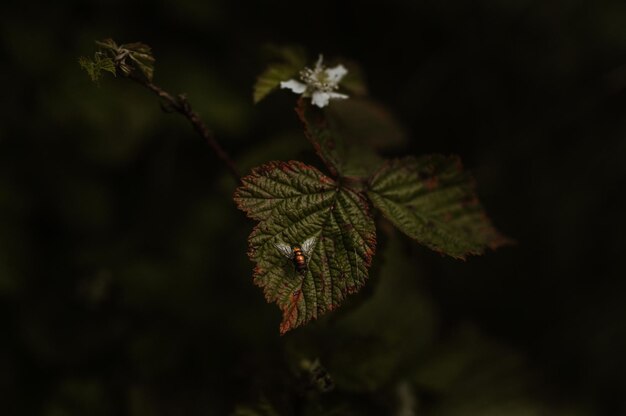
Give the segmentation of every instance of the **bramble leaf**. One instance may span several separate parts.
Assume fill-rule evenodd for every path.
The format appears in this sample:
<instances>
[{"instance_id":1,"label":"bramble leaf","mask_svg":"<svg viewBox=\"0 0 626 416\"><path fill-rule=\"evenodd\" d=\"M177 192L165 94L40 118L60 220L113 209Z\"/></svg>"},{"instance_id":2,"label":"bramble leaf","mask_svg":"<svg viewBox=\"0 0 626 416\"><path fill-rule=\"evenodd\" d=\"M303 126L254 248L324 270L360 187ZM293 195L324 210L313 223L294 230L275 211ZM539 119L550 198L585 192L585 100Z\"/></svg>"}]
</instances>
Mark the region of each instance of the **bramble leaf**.
<instances>
[{"instance_id":1,"label":"bramble leaf","mask_svg":"<svg viewBox=\"0 0 626 416\"><path fill-rule=\"evenodd\" d=\"M347 295L356 292L364 285L375 249L375 226L366 200L362 195L340 185L313 167L296 161L284 162L271 162L253 170L250 175L242 179L242 185L236 190L234 198L239 208L247 213L249 217L260 221L249 237L249 256L255 264L254 283L263 288L267 300L278 304L284 315L279 332L284 333L322 315L340 305ZM297 272L291 259L287 258L276 248L275 244L299 245L310 237L316 237L315 244L308 258L308 267L303 273Z\"/></svg>"},{"instance_id":2,"label":"bramble leaf","mask_svg":"<svg viewBox=\"0 0 626 416\"><path fill-rule=\"evenodd\" d=\"M508 241L493 226L484 212L475 193L473 180L468 173L464 172L458 158L439 155L430 155L419 158L409 157L389 161L370 179L368 195L375 206L394 224L403 232L412 238L434 250L462 260L468 255L481 255L487 247L494 249Z\"/></svg>"},{"instance_id":3,"label":"bramble leaf","mask_svg":"<svg viewBox=\"0 0 626 416\"><path fill-rule=\"evenodd\" d=\"M277 61L269 65L262 74L258 77L253 90L253 99L255 104L262 100L272 91L279 86L281 81L286 81L296 76L300 70L302 70L306 64L306 55L302 49L291 47L273 47L271 53L275 56Z\"/></svg>"}]
</instances>

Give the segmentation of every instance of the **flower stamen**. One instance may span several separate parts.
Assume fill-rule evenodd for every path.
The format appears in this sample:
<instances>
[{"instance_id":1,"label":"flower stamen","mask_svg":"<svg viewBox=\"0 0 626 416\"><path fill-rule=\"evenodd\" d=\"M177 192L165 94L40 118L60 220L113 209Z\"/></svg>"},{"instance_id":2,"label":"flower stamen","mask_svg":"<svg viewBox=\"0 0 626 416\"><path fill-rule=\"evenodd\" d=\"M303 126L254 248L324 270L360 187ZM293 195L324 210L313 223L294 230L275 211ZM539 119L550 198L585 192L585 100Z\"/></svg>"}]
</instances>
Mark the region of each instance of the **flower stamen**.
<instances>
[{"instance_id":1,"label":"flower stamen","mask_svg":"<svg viewBox=\"0 0 626 416\"><path fill-rule=\"evenodd\" d=\"M323 56L320 55L313 69L306 67L300 71L299 77L302 82L292 79L281 82L281 88L291 89L295 93L301 94L305 97L311 97L313 104L319 107L323 107L327 105L330 99L345 99L349 96L335 92L339 87L339 83L343 77L347 74L347 70L342 64L332 68L326 68L323 64Z\"/></svg>"}]
</instances>

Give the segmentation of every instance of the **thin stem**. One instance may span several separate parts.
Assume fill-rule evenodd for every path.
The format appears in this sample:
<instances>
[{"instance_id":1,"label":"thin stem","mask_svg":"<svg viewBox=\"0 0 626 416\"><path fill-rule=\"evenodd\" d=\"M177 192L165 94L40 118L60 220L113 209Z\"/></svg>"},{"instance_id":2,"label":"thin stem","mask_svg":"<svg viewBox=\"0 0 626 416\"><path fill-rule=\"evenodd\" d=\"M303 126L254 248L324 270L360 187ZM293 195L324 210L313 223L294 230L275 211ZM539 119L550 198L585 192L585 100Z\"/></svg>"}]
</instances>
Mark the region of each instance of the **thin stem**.
<instances>
[{"instance_id":1,"label":"thin stem","mask_svg":"<svg viewBox=\"0 0 626 416\"><path fill-rule=\"evenodd\" d=\"M191 107L185 95L181 94L174 96L153 83L143 78L136 75L131 72L127 77L142 85L154 93L168 104L170 108L186 117L194 129L207 143L212 149L218 157L226 166L233 177L239 182L241 177L233 161L217 141L211 131L196 112Z\"/></svg>"}]
</instances>

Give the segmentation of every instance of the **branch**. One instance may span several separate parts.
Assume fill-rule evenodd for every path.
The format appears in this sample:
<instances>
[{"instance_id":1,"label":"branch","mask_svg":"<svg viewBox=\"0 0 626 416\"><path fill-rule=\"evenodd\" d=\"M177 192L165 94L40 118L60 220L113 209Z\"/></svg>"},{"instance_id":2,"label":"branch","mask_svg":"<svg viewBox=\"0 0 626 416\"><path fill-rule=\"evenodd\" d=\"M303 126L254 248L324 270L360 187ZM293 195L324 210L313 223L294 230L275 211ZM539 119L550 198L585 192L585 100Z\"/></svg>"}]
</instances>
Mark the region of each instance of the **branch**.
<instances>
[{"instance_id":1,"label":"branch","mask_svg":"<svg viewBox=\"0 0 626 416\"><path fill-rule=\"evenodd\" d=\"M183 115L190 122L194 129L208 144L216 154L220 160L224 163L233 177L240 183L240 175L233 161L226 152L219 144L210 130L200 117L192 108L184 94L180 94L175 97L150 81L138 76L131 72L127 77L150 90L167 103L171 109Z\"/></svg>"}]
</instances>

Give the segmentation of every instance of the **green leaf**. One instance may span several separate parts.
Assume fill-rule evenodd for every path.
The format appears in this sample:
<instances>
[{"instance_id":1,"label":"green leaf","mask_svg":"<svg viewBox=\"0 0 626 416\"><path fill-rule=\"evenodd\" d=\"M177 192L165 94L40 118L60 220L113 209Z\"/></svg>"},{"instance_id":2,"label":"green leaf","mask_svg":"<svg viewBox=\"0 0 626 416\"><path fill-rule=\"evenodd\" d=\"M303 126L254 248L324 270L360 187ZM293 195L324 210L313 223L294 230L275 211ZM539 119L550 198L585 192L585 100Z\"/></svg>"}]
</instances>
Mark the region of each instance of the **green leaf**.
<instances>
[{"instance_id":1,"label":"green leaf","mask_svg":"<svg viewBox=\"0 0 626 416\"><path fill-rule=\"evenodd\" d=\"M254 283L263 288L267 300L278 304L284 315L279 332L284 333L339 306L348 294L357 292L365 283L375 246L375 228L366 199L362 195L341 186L315 168L296 161L284 162L271 162L253 170L252 174L242 179L243 185L236 190L234 198L239 208L247 213L249 217L260 221L249 237L249 256L255 264ZM311 237L316 237L316 243L308 259L308 268L302 273L297 272L292 261L279 252L275 244L299 245Z\"/></svg>"},{"instance_id":2,"label":"green leaf","mask_svg":"<svg viewBox=\"0 0 626 416\"><path fill-rule=\"evenodd\" d=\"M269 65L257 79L253 91L253 99L255 104L259 102L280 85L280 81L286 81L297 76L300 70L302 70L306 64L306 55L301 48L291 47L271 47L270 53L274 56L276 61Z\"/></svg>"},{"instance_id":3,"label":"green leaf","mask_svg":"<svg viewBox=\"0 0 626 416\"><path fill-rule=\"evenodd\" d=\"M377 141L385 141L378 135L388 135L391 140L397 141L401 134L400 129L389 117L383 116L381 108L365 100L349 99L342 101L334 101L326 108L320 109L312 105L305 99L300 99L296 111L305 126L305 135L313 145L317 153L324 162L333 175L352 178L367 178L382 165L383 160L375 151Z\"/></svg>"},{"instance_id":4,"label":"green leaf","mask_svg":"<svg viewBox=\"0 0 626 416\"><path fill-rule=\"evenodd\" d=\"M110 58L103 56L103 54L97 52L94 56L93 60L89 58L83 57L79 57L79 64L87 73L92 81L97 83L102 75L102 71L111 72L115 77L116 73L116 68L114 62Z\"/></svg>"},{"instance_id":5,"label":"green leaf","mask_svg":"<svg viewBox=\"0 0 626 416\"><path fill-rule=\"evenodd\" d=\"M488 219L475 194L473 179L464 171L458 158L439 155L431 155L419 158L409 157L389 161L370 179L368 195L375 206L394 224L404 233L434 250L453 257L463 259L468 255L481 255L487 247L494 249L507 242L506 238L499 234Z\"/></svg>"}]
</instances>

